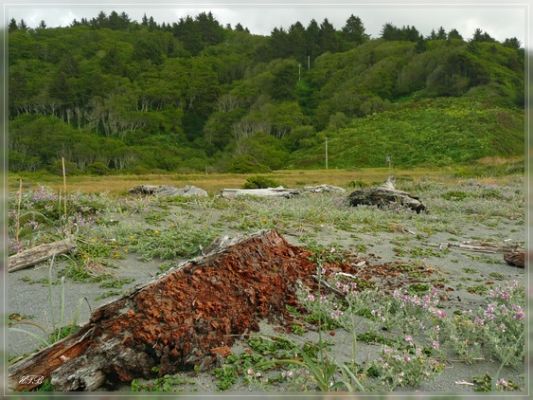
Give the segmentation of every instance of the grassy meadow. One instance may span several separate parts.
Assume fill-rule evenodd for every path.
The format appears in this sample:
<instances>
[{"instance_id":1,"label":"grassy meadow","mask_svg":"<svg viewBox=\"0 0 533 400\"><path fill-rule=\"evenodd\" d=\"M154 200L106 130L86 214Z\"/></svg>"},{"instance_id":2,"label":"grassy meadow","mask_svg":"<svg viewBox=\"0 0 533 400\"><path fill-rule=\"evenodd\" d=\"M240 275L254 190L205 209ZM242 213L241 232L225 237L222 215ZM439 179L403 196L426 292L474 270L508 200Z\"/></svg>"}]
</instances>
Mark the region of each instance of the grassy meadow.
<instances>
[{"instance_id":1,"label":"grassy meadow","mask_svg":"<svg viewBox=\"0 0 533 400\"><path fill-rule=\"evenodd\" d=\"M377 168L298 170L280 170L268 173L258 174L275 180L285 187L300 187L306 185L314 185L326 183L346 188L355 187L361 184L379 184L386 180L388 176L392 175L400 179L420 179L424 178L441 181L474 178L478 178L487 181L496 181L502 176L523 171L523 157L488 157L470 165L456 166L400 168ZM246 174L228 173L164 173L158 174L134 175L136 174L99 176L89 175L76 175L67 177L68 191L87 193L109 193L115 195L123 194L132 187L139 184L170 185L178 186L195 185L205 190L210 194L217 194L222 188L241 188L248 177L258 175L251 173ZM18 190L19 182L22 178L24 187L34 188L41 184L47 186L56 191L63 188L63 177L47 173L9 173L8 182L10 191Z\"/></svg>"},{"instance_id":2,"label":"grassy meadow","mask_svg":"<svg viewBox=\"0 0 533 400\"><path fill-rule=\"evenodd\" d=\"M214 239L224 236L246 235L262 229L277 229L290 243L310 248L318 259L334 256L336 260L364 259L351 283L346 278L327 271L324 282L343 291L347 301L340 301L333 293L321 296L305 287L297 289L301 308L289 310L294 319L289 328L262 320L259 331L236 341L229 356L219 360L214 368L140 379L113 389L136 392L215 393L350 391L378 393L413 391L466 393L504 391L516 392L524 390L524 271L504 264L501 254L467 252L452 246L461 242L525 246L525 195L521 159L490 159L468 166L441 168L276 171L265 175L288 187L327 183L344 187L347 193L307 193L291 198L247 198L227 199L215 196L221 188L242 187L249 174L169 174L155 175L67 176L67 207L61 194L63 178L51 175L9 174L10 208L9 219L10 253L73 235L78 248L73 255L9 274L8 333L8 359L15 362L34 350L76 331L89 316L88 303L92 309L128 293L134 288L177 266L179 262L201 254ZM381 183L391 174L396 177L396 187L419 196L430 212L418 214L401 208L349 207L345 197L352 189ZM127 189L140 183L199 186L211 194L205 198L165 197L129 195ZM23 178L22 194L18 197L19 178ZM49 382L39 390L53 390Z\"/></svg>"}]
</instances>

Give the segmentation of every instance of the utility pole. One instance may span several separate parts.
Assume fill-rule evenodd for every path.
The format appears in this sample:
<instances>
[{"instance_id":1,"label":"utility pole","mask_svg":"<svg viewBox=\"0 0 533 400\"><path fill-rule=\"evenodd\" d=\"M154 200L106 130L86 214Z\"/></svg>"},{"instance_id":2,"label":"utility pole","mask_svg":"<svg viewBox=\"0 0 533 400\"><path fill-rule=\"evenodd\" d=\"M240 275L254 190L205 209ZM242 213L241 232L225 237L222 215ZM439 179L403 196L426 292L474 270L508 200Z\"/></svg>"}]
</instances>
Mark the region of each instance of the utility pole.
<instances>
[{"instance_id":1,"label":"utility pole","mask_svg":"<svg viewBox=\"0 0 533 400\"><path fill-rule=\"evenodd\" d=\"M301 79L301 63L299 63L298 68L298 81L302 80Z\"/></svg>"},{"instance_id":2,"label":"utility pole","mask_svg":"<svg viewBox=\"0 0 533 400\"><path fill-rule=\"evenodd\" d=\"M328 139L326 136L325 141L325 168L328 169Z\"/></svg>"},{"instance_id":3,"label":"utility pole","mask_svg":"<svg viewBox=\"0 0 533 400\"><path fill-rule=\"evenodd\" d=\"M307 58L307 62L308 70L310 70L310 57L308 54Z\"/></svg>"}]
</instances>

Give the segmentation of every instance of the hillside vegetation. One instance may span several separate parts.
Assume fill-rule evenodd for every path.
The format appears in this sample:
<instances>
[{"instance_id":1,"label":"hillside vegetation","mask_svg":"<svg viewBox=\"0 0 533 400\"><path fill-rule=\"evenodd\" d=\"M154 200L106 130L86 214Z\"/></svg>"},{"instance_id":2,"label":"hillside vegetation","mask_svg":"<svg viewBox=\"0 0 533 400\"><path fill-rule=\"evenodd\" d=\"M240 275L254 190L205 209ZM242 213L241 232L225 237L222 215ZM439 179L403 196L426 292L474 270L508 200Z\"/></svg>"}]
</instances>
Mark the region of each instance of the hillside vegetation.
<instances>
[{"instance_id":1,"label":"hillside vegetation","mask_svg":"<svg viewBox=\"0 0 533 400\"><path fill-rule=\"evenodd\" d=\"M269 36L252 35L244 26L222 26L208 13L161 25L146 16L141 23L130 21L127 15L113 12L108 16L103 13L91 20L74 21L69 27L47 28L44 22L38 28L30 29L22 22L11 21L9 37L9 167L13 171L59 170L61 156L66 158L69 174L86 173L177 171L215 171L247 172L291 168L321 168L324 164L324 143L328 137L330 167L347 168L385 165L388 157L396 166L441 165L469 162L484 157L522 154L524 145L524 52L514 37L500 43L478 29L470 40L463 39L456 30L445 32L442 28L425 38L413 27L399 28L386 23L379 38L369 38L360 19L351 15L339 31L326 20L319 24L314 20L306 27L297 22L287 30L275 28Z\"/></svg>"}]
</instances>

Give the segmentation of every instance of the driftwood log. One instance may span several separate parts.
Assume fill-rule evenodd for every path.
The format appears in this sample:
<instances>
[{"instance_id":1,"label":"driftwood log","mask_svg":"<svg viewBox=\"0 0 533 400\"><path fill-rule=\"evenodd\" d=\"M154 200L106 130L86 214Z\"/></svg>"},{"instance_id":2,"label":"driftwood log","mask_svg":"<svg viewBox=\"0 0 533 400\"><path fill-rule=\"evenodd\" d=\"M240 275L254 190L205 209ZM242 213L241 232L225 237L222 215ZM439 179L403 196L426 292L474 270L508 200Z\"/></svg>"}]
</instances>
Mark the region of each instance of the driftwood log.
<instances>
[{"instance_id":1,"label":"driftwood log","mask_svg":"<svg viewBox=\"0 0 533 400\"><path fill-rule=\"evenodd\" d=\"M456 248L462 250L485 253L492 254L503 253L503 260L509 265L521 268L525 268L525 250L516 245L497 245L485 243L477 243L466 241L467 242L455 243L442 243L438 245L439 249Z\"/></svg>"},{"instance_id":2,"label":"driftwood log","mask_svg":"<svg viewBox=\"0 0 533 400\"><path fill-rule=\"evenodd\" d=\"M276 231L266 231L235 241L221 240L212 253L181 264L153 281L136 289L128 295L102 306L93 312L89 321L76 333L9 367L8 385L11 390L30 390L39 386L48 377L56 391L91 391L103 387L111 388L119 383L126 383L135 378L152 378L156 376L153 367L158 366L159 376L195 367L206 368L216 359L217 349L231 345L240 335L259 329L259 321L265 318L274 319L281 323L291 321L286 309L287 304L297 306L295 288L297 280L312 286L312 275L317 266L309 260L310 253L303 249L290 245Z\"/></svg>"},{"instance_id":3,"label":"driftwood log","mask_svg":"<svg viewBox=\"0 0 533 400\"><path fill-rule=\"evenodd\" d=\"M223 189L221 192L221 196L225 198L233 198L243 196L272 197L280 197L291 198L301 193L296 189L288 189L281 187L276 188L252 189Z\"/></svg>"},{"instance_id":4,"label":"driftwood log","mask_svg":"<svg viewBox=\"0 0 533 400\"><path fill-rule=\"evenodd\" d=\"M207 197L208 193L204 190L200 188L190 185L188 185L182 188L178 188L173 186L163 185L140 185L132 188L127 191L131 194L152 195L156 195L162 197L171 197L175 196L192 197Z\"/></svg>"},{"instance_id":5,"label":"driftwood log","mask_svg":"<svg viewBox=\"0 0 533 400\"><path fill-rule=\"evenodd\" d=\"M525 268L525 251L523 250L512 250L504 252L504 261L509 265L514 266L520 268Z\"/></svg>"},{"instance_id":6,"label":"driftwood log","mask_svg":"<svg viewBox=\"0 0 533 400\"><path fill-rule=\"evenodd\" d=\"M346 191L345 189L340 187L327 184L319 184L321 185L313 186L304 186L303 190L304 192L315 193L345 193Z\"/></svg>"},{"instance_id":7,"label":"driftwood log","mask_svg":"<svg viewBox=\"0 0 533 400\"><path fill-rule=\"evenodd\" d=\"M8 272L14 272L37 264L57 255L68 253L75 249L75 242L71 239L66 239L51 243L39 245L16 254L9 257L8 264Z\"/></svg>"},{"instance_id":8,"label":"driftwood log","mask_svg":"<svg viewBox=\"0 0 533 400\"><path fill-rule=\"evenodd\" d=\"M349 195L348 200L350 205L356 207L360 205L373 205L381 208L396 204L406 207L418 213L422 211L426 211L426 206L421 202L419 198L406 192L395 189L393 179L389 178L384 184L376 188L364 189L356 190Z\"/></svg>"}]
</instances>

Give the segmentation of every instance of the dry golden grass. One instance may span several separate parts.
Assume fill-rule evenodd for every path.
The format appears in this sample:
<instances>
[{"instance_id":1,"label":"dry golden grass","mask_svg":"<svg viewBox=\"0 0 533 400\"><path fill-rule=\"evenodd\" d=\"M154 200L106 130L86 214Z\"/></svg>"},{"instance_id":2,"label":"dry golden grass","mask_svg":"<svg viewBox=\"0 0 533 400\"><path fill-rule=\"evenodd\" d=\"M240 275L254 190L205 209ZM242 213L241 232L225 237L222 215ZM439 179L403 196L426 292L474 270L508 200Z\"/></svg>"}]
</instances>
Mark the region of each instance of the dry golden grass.
<instances>
[{"instance_id":1,"label":"dry golden grass","mask_svg":"<svg viewBox=\"0 0 533 400\"><path fill-rule=\"evenodd\" d=\"M478 160L477 161L478 164L483 165L499 165L510 164L508 163L523 161L525 157L521 156L507 157L491 156L487 156L489 157L484 157Z\"/></svg>"},{"instance_id":2,"label":"dry golden grass","mask_svg":"<svg viewBox=\"0 0 533 400\"><path fill-rule=\"evenodd\" d=\"M181 187L187 185L194 185L207 190L210 194L214 194L225 188L241 188L248 177L258 174L235 174L227 173L203 174L199 173L185 174L171 173L167 174L135 175L86 176L82 175L67 177L68 191L73 192L95 193L106 192L113 194L122 194L132 187L139 184L170 185ZM298 187L325 183L348 188L351 182L355 180L370 184L382 182L391 174L398 178L407 177L417 180L427 178L434 180L445 180L450 179L452 170L447 168L431 168L395 169L391 171L387 168L362 168L355 170L283 170L261 175L267 176L279 182L286 187ZM23 176L25 187L30 188L42 184L50 187L55 190L61 189L63 184L62 177L50 175L34 175ZM9 174L9 186L12 190L17 184L19 175Z\"/></svg>"}]
</instances>

